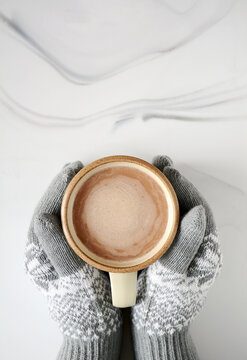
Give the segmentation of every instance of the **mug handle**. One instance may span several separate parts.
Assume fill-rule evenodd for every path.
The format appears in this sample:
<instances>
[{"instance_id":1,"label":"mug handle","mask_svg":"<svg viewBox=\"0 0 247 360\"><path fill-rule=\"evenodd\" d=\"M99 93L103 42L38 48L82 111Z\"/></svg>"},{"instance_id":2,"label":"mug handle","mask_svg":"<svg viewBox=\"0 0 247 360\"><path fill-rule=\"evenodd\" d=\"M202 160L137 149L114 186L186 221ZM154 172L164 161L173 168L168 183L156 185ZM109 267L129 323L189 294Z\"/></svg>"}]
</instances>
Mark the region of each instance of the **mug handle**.
<instances>
[{"instance_id":1,"label":"mug handle","mask_svg":"<svg viewBox=\"0 0 247 360\"><path fill-rule=\"evenodd\" d=\"M113 273L109 272L110 278L112 298L112 302L113 306L121 308L130 307L136 304L137 281L137 272L121 273Z\"/></svg>"}]
</instances>

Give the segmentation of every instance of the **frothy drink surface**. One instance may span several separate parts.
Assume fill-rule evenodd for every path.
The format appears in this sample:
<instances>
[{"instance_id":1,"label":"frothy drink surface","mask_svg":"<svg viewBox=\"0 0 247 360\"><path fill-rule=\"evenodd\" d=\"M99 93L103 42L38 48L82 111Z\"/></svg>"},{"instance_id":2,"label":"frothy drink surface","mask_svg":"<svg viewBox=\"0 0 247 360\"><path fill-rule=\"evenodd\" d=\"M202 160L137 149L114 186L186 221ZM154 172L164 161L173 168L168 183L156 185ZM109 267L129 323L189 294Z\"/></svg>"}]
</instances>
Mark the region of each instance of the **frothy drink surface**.
<instances>
[{"instance_id":1,"label":"frothy drink surface","mask_svg":"<svg viewBox=\"0 0 247 360\"><path fill-rule=\"evenodd\" d=\"M72 217L75 230L78 237L88 249L97 255L106 259L118 261L124 261L142 256L149 252L159 241L164 232L167 225L168 213L167 203L162 188L152 177L140 170L134 167L122 166L114 166L110 168L104 168L89 178L81 187L75 198Z\"/></svg>"}]
</instances>

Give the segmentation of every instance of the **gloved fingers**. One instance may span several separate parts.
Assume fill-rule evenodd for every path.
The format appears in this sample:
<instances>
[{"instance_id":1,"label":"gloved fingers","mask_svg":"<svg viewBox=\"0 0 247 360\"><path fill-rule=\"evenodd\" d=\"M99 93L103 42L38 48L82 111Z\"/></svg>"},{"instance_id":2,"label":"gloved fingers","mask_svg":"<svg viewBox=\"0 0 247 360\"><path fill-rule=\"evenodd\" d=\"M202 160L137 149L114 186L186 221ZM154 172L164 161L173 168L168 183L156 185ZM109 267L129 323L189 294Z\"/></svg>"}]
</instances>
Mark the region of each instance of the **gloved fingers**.
<instances>
[{"instance_id":1,"label":"gloved fingers","mask_svg":"<svg viewBox=\"0 0 247 360\"><path fill-rule=\"evenodd\" d=\"M163 155L158 155L154 157L152 161L152 164L156 167L162 172L163 172L165 167L169 166L171 167L173 166L173 162L170 157Z\"/></svg>"},{"instance_id":2,"label":"gloved fingers","mask_svg":"<svg viewBox=\"0 0 247 360\"><path fill-rule=\"evenodd\" d=\"M200 205L193 208L187 213L184 216L181 221L175 238L171 246L168 250L163 256L160 261L167 267L175 272L184 273L186 272L190 264L194 258L203 240L205 233L206 224L206 220L205 211L202 205Z\"/></svg>"},{"instance_id":3,"label":"gloved fingers","mask_svg":"<svg viewBox=\"0 0 247 360\"><path fill-rule=\"evenodd\" d=\"M83 166L80 161L76 161L76 162L65 165L59 173L53 180L43 196L40 201L35 211L35 215L42 213L59 214L64 193L68 185L72 179Z\"/></svg>"},{"instance_id":4,"label":"gloved fingers","mask_svg":"<svg viewBox=\"0 0 247 360\"><path fill-rule=\"evenodd\" d=\"M209 233L215 232L216 228L212 212L208 204L205 200L200 193L192 183L179 173L179 171L174 168L170 167L165 167L163 172L170 182L174 189L176 193L179 203L181 213L186 213L195 206L202 205L204 208L206 216L206 228L205 232L207 236Z\"/></svg>"},{"instance_id":5,"label":"gloved fingers","mask_svg":"<svg viewBox=\"0 0 247 360\"><path fill-rule=\"evenodd\" d=\"M32 228L30 228L28 236L28 241L26 245L25 252L24 266L27 273L31 279L37 286L39 288L46 290L48 290L49 282L58 278L58 275L50 261L44 251L41 247L37 237Z\"/></svg>"},{"instance_id":6,"label":"gloved fingers","mask_svg":"<svg viewBox=\"0 0 247 360\"><path fill-rule=\"evenodd\" d=\"M85 264L83 260L75 253L69 245L67 241L63 232L60 219L57 215L43 213L38 216L34 221L34 231L38 238L39 242L41 246L44 250L58 274L61 276L69 275L80 269Z\"/></svg>"},{"instance_id":7,"label":"gloved fingers","mask_svg":"<svg viewBox=\"0 0 247 360\"><path fill-rule=\"evenodd\" d=\"M211 285L217 276L222 266L222 253L221 253L219 241L217 233L211 233L205 236L201 245L198 250L197 254L191 263L188 269L188 277L198 278L198 285L206 289Z\"/></svg>"}]
</instances>

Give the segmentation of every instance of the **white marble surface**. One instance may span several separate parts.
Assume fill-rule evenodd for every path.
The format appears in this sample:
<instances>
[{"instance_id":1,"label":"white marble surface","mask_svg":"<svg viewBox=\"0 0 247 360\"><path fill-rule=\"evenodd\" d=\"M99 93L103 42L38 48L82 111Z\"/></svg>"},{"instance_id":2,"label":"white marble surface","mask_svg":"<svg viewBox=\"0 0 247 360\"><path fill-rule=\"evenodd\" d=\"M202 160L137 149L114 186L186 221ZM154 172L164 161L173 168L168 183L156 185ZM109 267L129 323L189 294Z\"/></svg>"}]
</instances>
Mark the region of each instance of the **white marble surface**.
<instances>
[{"instance_id":1,"label":"white marble surface","mask_svg":"<svg viewBox=\"0 0 247 360\"><path fill-rule=\"evenodd\" d=\"M80 159L86 164L100 157L115 154L124 154L137 156L149 161L157 154L167 154L172 157L176 166L202 191L214 210L219 229L224 259L224 266L221 274L209 294L206 306L192 326L193 337L202 360L227 360L247 358L246 336L247 330L247 244L246 205L247 177L246 157L247 153L247 74L246 70L247 50L247 5L245 1L237 1L221 20L186 44L160 56L132 66L116 75L90 85L78 85L67 79L46 61L21 43L7 31L4 26L0 26L0 101L0 155L1 159L0 176L1 221L0 262L1 291L0 302L0 358L9 360L20 359L54 359L61 342L61 336L57 327L49 317L45 300L29 281L23 270L23 256L29 222L35 205L52 178L66 162ZM7 12L7 2L3 1L2 11L14 20L18 18L15 2L11 1ZM186 1L188 8L194 2Z\"/></svg>"}]
</instances>

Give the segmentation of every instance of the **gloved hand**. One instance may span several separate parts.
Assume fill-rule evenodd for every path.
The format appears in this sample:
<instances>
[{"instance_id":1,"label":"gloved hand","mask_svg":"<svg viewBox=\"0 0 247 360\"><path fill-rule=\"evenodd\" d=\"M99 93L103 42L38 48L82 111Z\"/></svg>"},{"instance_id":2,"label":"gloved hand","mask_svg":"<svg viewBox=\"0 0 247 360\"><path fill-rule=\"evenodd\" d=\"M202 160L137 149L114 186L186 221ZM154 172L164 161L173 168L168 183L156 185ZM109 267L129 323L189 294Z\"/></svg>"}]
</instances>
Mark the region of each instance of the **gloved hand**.
<instances>
[{"instance_id":1,"label":"gloved hand","mask_svg":"<svg viewBox=\"0 0 247 360\"><path fill-rule=\"evenodd\" d=\"M110 284L106 274L90 266L77 256L67 243L61 226L60 215L61 204L64 192L70 181L83 166L79 161L71 164L66 165L53 181L36 208L31 222L25 254L26 256L25 267L31 278L47 297L50 311L52 318L57 321L64 335L64 341L58 356L59 360L80 360L84 359L101 360L117 359L119 355L121 338L121 314L120 310L112 306Z\"/></svg>"},{"instance_id":2,"label":"gloved hand","mask_svg":"<svg viewBox=\"0 0 247 360\"><path fill-rule=\"evenodd\" d=\"M220 269L221 263L221 256L215 223L211 210L196 188L177 171L172 165L172 161L167 157L157 156L152 163L161 170L171 183L178 197L181 219L177 234L170 248L163 257L141 272L138 279L137 303L132 309L132 325L136 357L137 360L194 360L199 358L188 331L188 328L191 322L198 313L202 307L208 291Z\"/></svg>"}]
</instances>

